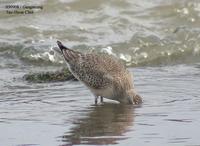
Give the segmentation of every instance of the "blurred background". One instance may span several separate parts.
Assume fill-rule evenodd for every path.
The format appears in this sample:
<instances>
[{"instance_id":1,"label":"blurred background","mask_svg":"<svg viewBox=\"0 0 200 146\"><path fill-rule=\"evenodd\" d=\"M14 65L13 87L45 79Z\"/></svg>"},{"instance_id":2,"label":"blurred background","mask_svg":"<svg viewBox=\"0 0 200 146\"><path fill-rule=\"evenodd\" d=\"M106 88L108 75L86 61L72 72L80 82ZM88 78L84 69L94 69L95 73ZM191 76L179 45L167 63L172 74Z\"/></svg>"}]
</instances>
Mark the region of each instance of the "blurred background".
<instances>
[{"instance_id":1,"label":"blurred background","mask_svg":"<svg viewBox=\"0 0 200 146\"><path fill-rule=\"evenodd\" d=\"M62 64L62 59L57 56L52 52L52 48L56 46L56 40L60 40L68 47L86 52L93 50L97 51L103 51L115 55L125 61L128 66L148 66L167 65L183 63L194 63L200 61L200 18L200 4L198 0L149 0L144 0L140 1L134 0L108 0L110 1L98 0L95 1L91 0L61 0L57 1L53 0L37 0L39 1L23 0L18 1L12 0L1 2L0 17L0 43L1 67L8 66L14 66L39 65L43 64L47 65ZM42 6L44 9L33 9L34 14L7 14L5 7L7 4L37 6Z\"/></svg>"}]
</instances>

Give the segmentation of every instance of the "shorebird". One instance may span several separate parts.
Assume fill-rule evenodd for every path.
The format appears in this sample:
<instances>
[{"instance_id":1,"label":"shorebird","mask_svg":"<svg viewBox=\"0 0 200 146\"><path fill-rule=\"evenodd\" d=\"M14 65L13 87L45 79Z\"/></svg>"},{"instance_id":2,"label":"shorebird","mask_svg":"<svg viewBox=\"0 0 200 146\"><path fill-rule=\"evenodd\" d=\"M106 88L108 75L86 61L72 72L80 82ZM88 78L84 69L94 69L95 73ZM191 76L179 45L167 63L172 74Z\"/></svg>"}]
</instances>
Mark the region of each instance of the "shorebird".
<instances>
[{"instance_id":1,"label":"shorebird","mask_svg":"<svg viewBox=\"0 0 200 146\"><path fill-rule=\"evenodd\" d=\"M97 104L99 96L102 103L103 102L103 98L106 98L117 101L124 104L138 104L142 102L142 98L137 94L134 88L132 77L132 75L119 60L112 56L105 54L100 54L92 53L84 54L80 52L72 50L63 45L60 41L57 41L57 44L61 50L62 53L69 69L72 74L80 81L87 86L94 95L95 97L95 104Z\"/></svg>"}]
</instances>

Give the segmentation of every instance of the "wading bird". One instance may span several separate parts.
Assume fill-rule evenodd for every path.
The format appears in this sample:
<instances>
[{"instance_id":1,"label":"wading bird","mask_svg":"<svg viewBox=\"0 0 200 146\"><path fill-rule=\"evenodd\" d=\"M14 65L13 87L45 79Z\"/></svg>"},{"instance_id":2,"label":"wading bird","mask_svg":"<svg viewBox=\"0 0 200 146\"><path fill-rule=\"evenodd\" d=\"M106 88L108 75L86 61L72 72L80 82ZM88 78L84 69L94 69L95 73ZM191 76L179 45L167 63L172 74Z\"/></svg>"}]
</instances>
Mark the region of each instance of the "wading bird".
<instances>
[{"instance_id":1,"label":"wading bird","mask_svg":"<svg viewBox=\"0 0 200 146\"><path fill-rule=\"evenodd\" d=\"M118 61L115 57L105 54L98 54L92 53L84 54L80 52L72 50L66 47L59 41L57 41L57 43L59 47L60 48L68 67L70 71L76 78L87 86L94 95L95 97L95 104L97 104L99 96L101 100L101 102L103 102L103 98L106 98L118 101L121 103L128 104L138 104L142 102L142 98L137 94L134 88L133 83L132 74L125 68L123 64Z\"/></svg>"}]
</instances>

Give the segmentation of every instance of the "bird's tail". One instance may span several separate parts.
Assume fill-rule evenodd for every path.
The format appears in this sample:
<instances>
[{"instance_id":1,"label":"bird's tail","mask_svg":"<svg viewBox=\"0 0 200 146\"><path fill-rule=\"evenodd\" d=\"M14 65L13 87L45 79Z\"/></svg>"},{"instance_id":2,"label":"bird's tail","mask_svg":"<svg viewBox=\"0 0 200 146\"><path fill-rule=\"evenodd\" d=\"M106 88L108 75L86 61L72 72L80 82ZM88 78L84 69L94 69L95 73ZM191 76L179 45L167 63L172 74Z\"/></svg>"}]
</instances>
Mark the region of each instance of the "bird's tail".
<instances>
[{"instance_id":1,"label":"bird's tail","mask_svg":"<svg viewBox=\"0 0 200 146\"><path fill-rule=\"evenodd\" d=\"M79 56L80 52L74 51L66 47L59 41L57 41L57 44L61 51L66 61L69 62L70 60L74 60L76 58L80 56L80 54Z\"/></svg>"}]
</instances>

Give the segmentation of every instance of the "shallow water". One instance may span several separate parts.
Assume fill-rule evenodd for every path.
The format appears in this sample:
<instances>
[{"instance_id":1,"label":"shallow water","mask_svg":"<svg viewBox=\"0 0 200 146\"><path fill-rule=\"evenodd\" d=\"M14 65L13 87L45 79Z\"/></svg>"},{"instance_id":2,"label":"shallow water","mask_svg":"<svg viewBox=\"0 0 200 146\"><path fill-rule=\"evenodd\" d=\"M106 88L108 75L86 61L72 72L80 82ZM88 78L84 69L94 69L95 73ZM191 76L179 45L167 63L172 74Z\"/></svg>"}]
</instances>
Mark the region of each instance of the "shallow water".
<instances>
[{"instance_id":1,"label":"shallow water","mask_svg":"<svg viewBox=\"0 0 200 146\"><path fill-rule=\"evenodd\" d=\"M88 0L83 1L77 0L40 0L36 1L24 0L17 2L13 0L5 0L0 3L0 103L0 146L27 146L34 145L39 146L96 145L100 145L155 146L159 145L166 146L195 146L200 145L199 135L200 119L200 22L200 0L157 0L153 1L147 0L136 1L126 0L122 1ZM72 81L40 84L27 82L22 79L23 75L29 72L52 71L62 68L65 64L59 54L55 54L56 40L60 40L69 47L82 52L105 52L122 59L134 75L135 87L143 98L144 102L141 106L123 106L107 100L101 105L95 106L93 97L87 88L78 82ZM20 5L40 5L45 7L41 10L34 10L34 14L26 15L7 15L5 5L13 3Z\"/></svg>"},{"instance_id":2,"label":"shallow water","mask_svg":"<svg viewBox=\"0 0 200 146\"><path fill-rule=\"evenodd\" d=\"M130 69L135 74L135 84L141 96L143 96L144 102L141 107L125 106L114 104L109 101L102 105L94 106L94 99L88 90L80 83L71 81L65 82L42 84L29 84L23 81L8 79L1 92L0 100L0 130L0 145L49 145L47 146L79 144L82 145L103 145L107 144L126 145L181 145L200 145L199 137L200 133L199 129L200 123L200 100L199 96L200 74L200 66L197 64L189 66L183 65L160 67L150 67ZM12 76L20 75L20 70ZM8 83L12 80L12 84ZM4 71L0 73L5 74Z\"/></svg>"}]
</instances>

